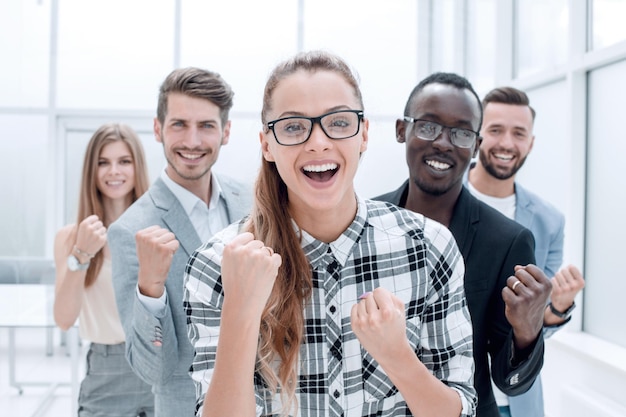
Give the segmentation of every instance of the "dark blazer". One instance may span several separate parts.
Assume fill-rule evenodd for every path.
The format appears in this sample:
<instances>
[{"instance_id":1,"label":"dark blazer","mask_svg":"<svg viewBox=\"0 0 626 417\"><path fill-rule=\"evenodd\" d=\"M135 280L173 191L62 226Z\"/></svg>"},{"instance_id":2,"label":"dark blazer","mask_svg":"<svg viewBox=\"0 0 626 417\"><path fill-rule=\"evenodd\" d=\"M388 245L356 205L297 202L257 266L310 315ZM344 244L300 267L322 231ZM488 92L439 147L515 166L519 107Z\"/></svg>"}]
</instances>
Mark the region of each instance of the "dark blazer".
<instances>
[{"instance_id":1,"label":"dark blazer","mask_svg":"<svg viewBox=\"0 0 626 417\"><path fill-rule=\"evenodd\" d=\"M500 417L492 391L488 355L491 356L491 373L497 386L507 395L518 395L528 390L539 373L543 364L544 343L541 333L534 346L522 353L523 358L516 357L516 364L512 364L513 350L512 329L505 316L505 307L501 292L506 283L507 278L513 274L515 265L524 265L535 262L533 236L530 231L473 197L464 186L454 208L450 227L465 261L465 291L473 326L475 370L474 384L478 394L477 417ZM408 179L398 190L373 198L401 206L405 205L408 192Z\"/></svg>"},{"instance_id":2,"label":"dark blazer","mask_svg":"<svg viewBox=\"0 0 626 417\"><path fill-rule=\"evenodd\" d=\"M183 277L188 258L202 243L183 207L164 182L159 177L144 195L133 204L109 227L108 238L112 256L113 282L117 305L126 338L126 356L132 368L143 380L152 385L155 396L156 417L166 416L191 417L195 415L195 387L188 372L193 359L193 348L187 336L186 314L183 305ZM136 253L135 232L152 225L158 225L173 232L180 243L172 261L166 282L167 302L164 317L156 317L143 305L136 294L137 276L139 266ZM234 222L248 214L252 204L252 188L248 185L224 176L217 176L226 201L229 222Z\"/></svg>"},{"instance_id":3,"label":"dark blazer","mask_svg":"<svg viewBox=\"0 0 626 417\"><path fill-rule=\"evenodd\" d=\"M515 221L532 231L535 241L535 251L536 265L543 270L548 277L552 278L561 266L563 259L564 229L565 219L562 213L550 204L526 189L516 182L515 187L516 204L515 209ZM545 415L543 393L540 375L530 389L521 395L508 397L509 409L512 417L541 417ZM544 326L543 336L546 340L567 324L569 320L559 325ZM473 162L464 177L464 185L468 184L469 171L475 167Z\"/></svg>"}]
</instances>

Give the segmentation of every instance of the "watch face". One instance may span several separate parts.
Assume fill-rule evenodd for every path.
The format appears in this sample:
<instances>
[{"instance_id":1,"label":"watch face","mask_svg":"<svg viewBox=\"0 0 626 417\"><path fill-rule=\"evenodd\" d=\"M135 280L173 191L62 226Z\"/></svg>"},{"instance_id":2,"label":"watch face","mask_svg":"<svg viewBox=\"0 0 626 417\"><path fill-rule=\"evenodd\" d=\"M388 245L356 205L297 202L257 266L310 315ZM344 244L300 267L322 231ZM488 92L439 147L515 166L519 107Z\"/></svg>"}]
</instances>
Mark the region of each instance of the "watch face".
<instances>
[{"instance_id":1,"label":"watch face","mask_svg":"<svg viewBox=\"0 0 626 417\"><path fill-rule=\"evenodd\" d=\"M67 259L67 263L69 271L74 271L85 270L89 267L89 263L84 264L80 264L80 263L77 258L73 255L69 255Z\"/></svg>"}]
</instances>

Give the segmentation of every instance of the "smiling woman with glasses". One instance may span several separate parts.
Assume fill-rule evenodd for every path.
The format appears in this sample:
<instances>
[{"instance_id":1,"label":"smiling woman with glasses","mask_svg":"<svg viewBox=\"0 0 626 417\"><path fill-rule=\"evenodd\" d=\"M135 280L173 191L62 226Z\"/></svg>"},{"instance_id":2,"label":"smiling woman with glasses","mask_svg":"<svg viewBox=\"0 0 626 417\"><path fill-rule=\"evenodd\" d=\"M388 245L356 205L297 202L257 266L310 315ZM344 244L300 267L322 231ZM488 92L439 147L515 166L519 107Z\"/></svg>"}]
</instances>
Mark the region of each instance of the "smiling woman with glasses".
<instances>
[{"instance_id":1,"label":"smiling woman with glasses","mask_svg":"<svg viewBox=\"0 0 626 417\"><path fill-rule=\"evenodd\" d=\"M365 113L361 110L338 110L316 117L292 116L274 120L267 123L267 128L272 131L277 142L282 145L287 146L297 145L305 142L310 138L313 127L316 123L320 125L323 131L329 138L337 140L350 138L355 136L359 133L361 121L362 121Z\"/></svg>"},{"instance_id":2,"label":"smiling woman with glasses","mask_svg":"<svg viewBox=\"0 0 626 417\"><path fill-rule=\"evenodd\" d=\"M314 51L297 55L275 67L266 85L261 115L263 124L259 136L263 158L255 187L255 203L249 217L223 230L192 255L188 263L184 294L190 338L196 352L191 373L196 385L198 416L341 417L438 415L444 417L474 416L475 393L472 386L473 369L471 321L463 295L463 260L448 229L417 214L388 204L365 199L357 195L353 183L361 158L368 146L369 122L363 111L363 99L356 79L346 62L331 54Z\"/></svg>"}]
</instances>

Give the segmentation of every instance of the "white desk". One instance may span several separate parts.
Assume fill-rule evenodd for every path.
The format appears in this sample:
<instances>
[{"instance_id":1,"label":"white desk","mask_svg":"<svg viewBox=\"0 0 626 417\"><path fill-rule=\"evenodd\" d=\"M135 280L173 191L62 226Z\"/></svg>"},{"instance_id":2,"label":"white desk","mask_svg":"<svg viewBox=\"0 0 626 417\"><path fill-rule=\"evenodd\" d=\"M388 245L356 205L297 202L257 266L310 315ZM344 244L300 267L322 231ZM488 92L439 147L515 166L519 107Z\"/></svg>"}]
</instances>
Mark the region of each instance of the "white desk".
<instances>
[{"instance_id":1,"label":"white desk","mask_svg":"<svg viewBox=\"0 0 626 417\"><path fill-rule=\"evenodd\" d=\"M21 381L16 381L15 360L16 353L15 342L15 329L33 327L40 328L54 328L56 325L53 318L54 286L38 284L6 284L0 286L0 328L4 327L9 329L9 344L8 348L9 364L9 380L10 386L17 388L21 395L24 386L49 386L49 389L33 416L39 415L51 399L58 387L69 383L54 381L47 382ZM79 387L78 374L78 340L77 327L73 326L67 333L68 338L67 343L70 352L71 366L71 373L70 377L72 416L77 415L77 403Z\"/></svg>"}]
</instances>

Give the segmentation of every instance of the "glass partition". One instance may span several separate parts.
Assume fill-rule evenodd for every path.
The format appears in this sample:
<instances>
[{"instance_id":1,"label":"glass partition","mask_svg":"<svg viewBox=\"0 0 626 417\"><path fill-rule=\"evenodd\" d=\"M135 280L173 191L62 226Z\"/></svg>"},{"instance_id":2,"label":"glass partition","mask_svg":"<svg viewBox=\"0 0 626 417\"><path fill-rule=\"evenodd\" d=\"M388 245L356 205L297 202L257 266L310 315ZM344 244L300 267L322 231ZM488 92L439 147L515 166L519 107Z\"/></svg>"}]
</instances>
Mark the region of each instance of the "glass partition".
<instances>
[{"instance_id":1,"label":"glass partition","mask_svg":"<svg viewBox=\"0 0 626 417\"><path fill-rule=\"evenodd\" d=\"M496 32L496 7L495 0L478 0L469 4L467 20L467 77L480 97L484 96L488 91L494 87L496 64L496 42L498 34Z\"/></svg>"},{"instance_id":2,"label":"glass partition","mask_svg":"<svg viewBox=\"0 0 626 417\"><path fill-rule=\"evenodd\" d=\"M626 40L626 25L624 25L624 18L626 15L626 1L620 0L592 0L591 20L592 22L592 49L598 49L606 47L622 41Z\"/></svg>"},{"instance_id":3,"label":"glass partition","mask_svg":"<svg viewBox=\"0 0 626 417\"><path fill-rule=\"evenodd\" d=\"M623 314L619 313L619 307L623 302L623 295L626 291L626 282L624 278L622 261L625 246L623 240L626 227L626 179L621 163L615 160L626 153L626 142L622 133L624 114L623 98L626 94L626 84L623 80L626 72L626 60L592 71L588 77L589 104L588 135L587 187L586 244L586 275L587 283L585 290L584 331L626 348L626 332L624 332Z\"/></svg>"},{"instance_id":4,"label":"glass partition","mask_svg":"<svg viewBox=\"0 0 626 417\"><path fill-rule=\"evenodd\" d=\"M571 182L569 176L572 157L572 147L566 126L568 125L567 112L563 110L567 95L567 86L565 80L526 91L529 97L530 103L535 110L536 114L533 130L535 137L532 150L517 177L518 181L542 198L548 201L564 213L568 200L567 192L571 189Z\"/></svg>"},{"instance_id":5,"label":"glass partition","mask_svg":"<svg viewBox=\"0 0 626 417\"><path fill-rule=\"evenodd\" d=\"M62 0L59 7L57 108L142 110L156 108L156 95L161 81L171 70L174 64L174 33L175 11L174 0L153 1L149 0L89 0Z\"/></svg>"},{"instance_id":6,"label":"glass partition","mask_svg":"<svg viewBox=\"0 0 626 417\"><path fill-rule=\"evenodd\" d=\"M568 39L569 17L568 0L552 0L548 1L540 0L517 0L515 9L516 25L515 56L516 76L521 77L564 64L568 55Z\"/></svg>"},{"instance_id":7,"label":"glass partition","mask_svg":"<svg viewBox=\"0 0 626 417\"><path fill-rule=\"evenodd\" d=\"M456 41L463 32L457 24L461 23L457 20L458 10L462 3L457 0L439 0L431 2L432 12L432 28L431 39L432 43L430 51L432 72L441 71L462 73L462 68L458 67L460 63L456 55L463 52L456 47Z\"/></svg>"},{"instance_id":8,"label":"glass partition","mask_svg":"<svg viewBox=\"0 0 626 417\"><path fill-rule=\"evenodd\" d=\"M181 3L181 66L198 66L220 73L235 91L233 113L258 116L261 110L263 87L271 69L280 60L296 52L298 37L298 2L291 0L269 0L260 2L240 0L210 2L203 0L187 0Z\"/></svg>"},{"instance_id":9,"label":"glass partition","mask_svg":"<svg viewBox=\"0 0 626 417\"><path fill-rule=\"evenodd\" d=\"M0 216L0 228L2 235L0 242L0 256L46 256L46 212L49 207L45 204L49 184L49 176L54 171L48 164L48 117L33 115L0 115L0 129L2 136L0 143L0 184L2 204L2 216Z\"/></svg>"},{"instance_id":10,"label":"glass partition","mask_svg":"<svg viewBox=\"0 0 626 417\"><path fill-rule=\"evenodd\" d=\"M382 4L379 0L310 0L305 2L304 35L304 49L327 49L338 54L354 67L360 78L365 104L366 116L377 114L400 116L410 92L417 83L417 52L418 45L416 21L417 21L417 3L413 0L396 0ZM388 132L388 136L395 137L394 132Z\"/></svg>"},{"instance_id":11,"label":"glass partition","mask_svg":"<svg viewBox=\"0 0 626 417\"><path fill-rule=\"evenodd\" d=\"M49 79L50 23L50 2L33 0L3 0L0 4L0 55L3 59L0 81L0 107L46 107L48 103L49 88L48 83Z\"/></svg>"}]
</instances>

